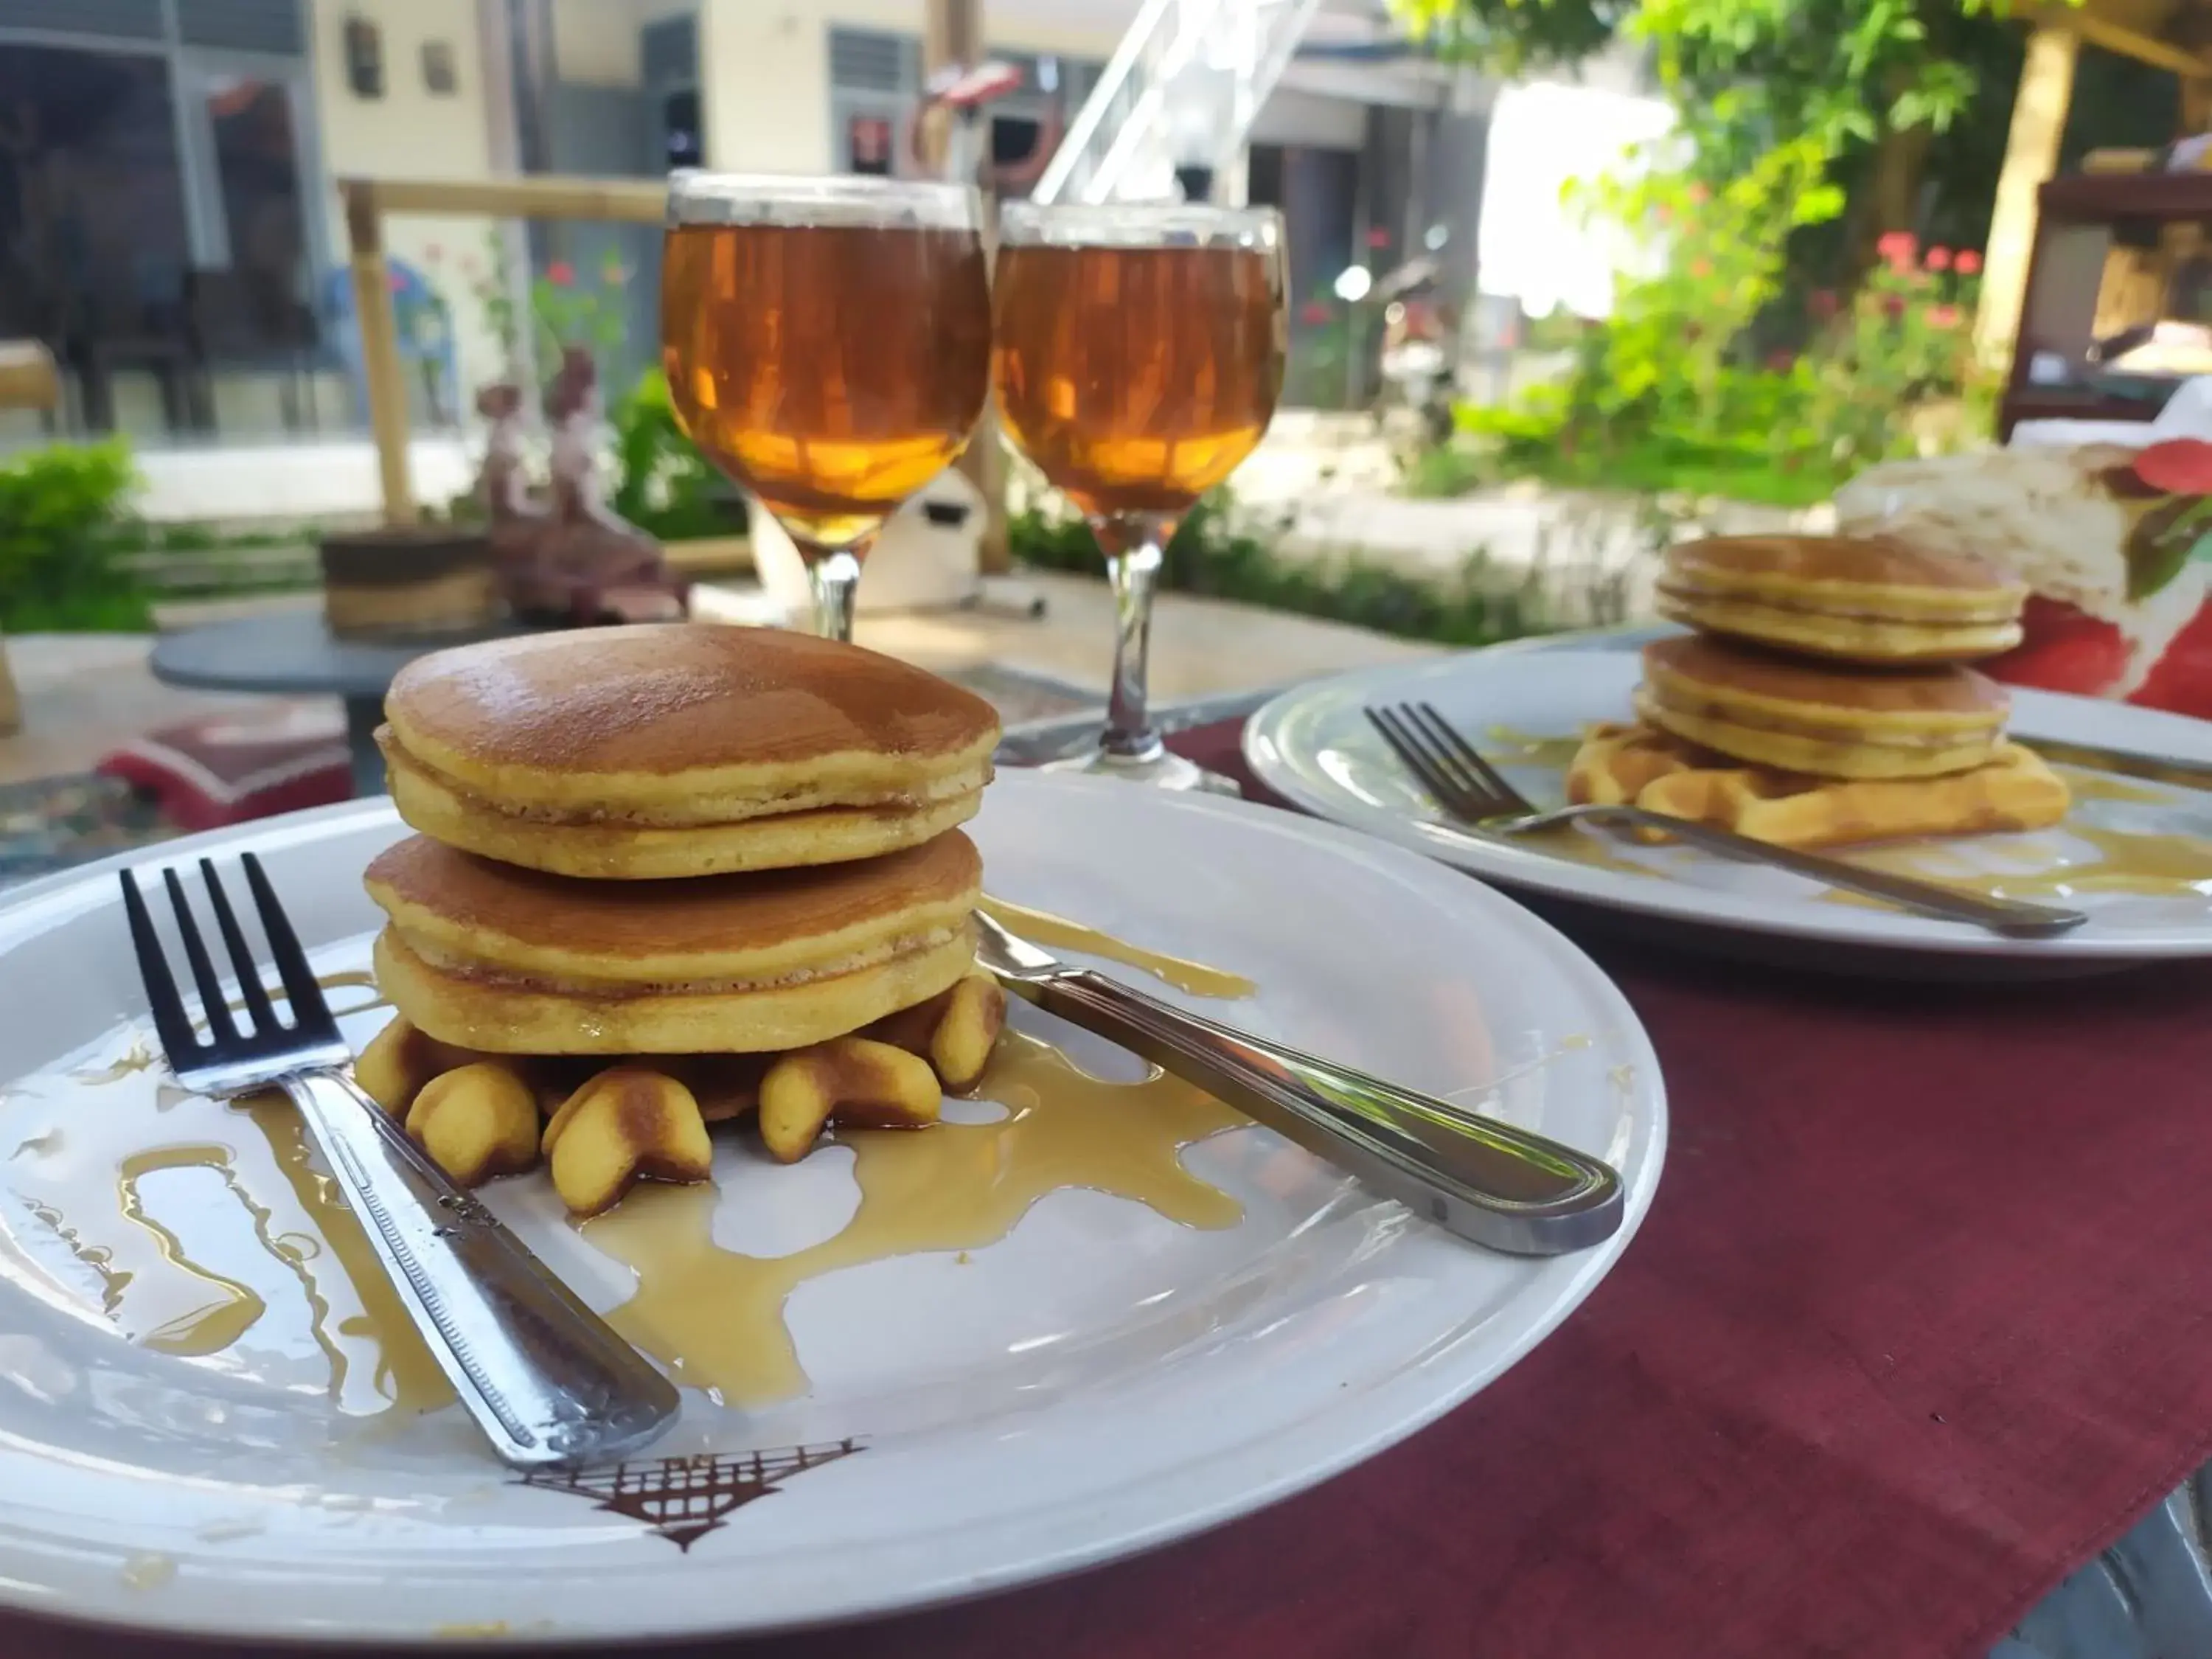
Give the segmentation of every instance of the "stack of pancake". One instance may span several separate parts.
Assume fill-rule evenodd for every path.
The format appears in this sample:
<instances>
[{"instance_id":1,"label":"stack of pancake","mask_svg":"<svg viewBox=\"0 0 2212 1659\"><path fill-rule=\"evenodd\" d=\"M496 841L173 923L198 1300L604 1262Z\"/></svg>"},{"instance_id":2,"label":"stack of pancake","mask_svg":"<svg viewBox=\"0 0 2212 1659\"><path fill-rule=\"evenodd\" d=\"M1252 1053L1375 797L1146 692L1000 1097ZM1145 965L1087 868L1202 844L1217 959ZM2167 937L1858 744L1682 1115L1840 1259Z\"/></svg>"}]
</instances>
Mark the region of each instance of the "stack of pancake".
<instances>
[{"instance_id":1,"label":"stack of pancake","mask_svg":"<svg viewBox=\"0 0 2212 1659\"><path fill-rule=\"evenodd\" d=\"M1647 646L1632 724L1593 728L1569 769L1569 799L1578 802L1631 803L1787 846L1815 847L1899 837L2040 828L2059 821L2069 804L2065 784L2033 752L2005 737L2009 698L2001 686L1966 665L2016 645L2026 587L1978 559L1936 556L1887 538L1787 537L1713 538L1671 549L1658 585L1662 613L1698 631Z\"/></svg>"},{"instance_id":2,"label":"stack of pancake","mask_svg":"<svg viewBox=\"0 0 2212 1659\"><path fill-rule=\"evenodd\" d=\"M1000 728L983 700L920 670L849 645L770 630L685 623L577 630L474 645L418 659L393 682L379 735L400 816L422 833L388 849L369 866L366 886L390 920L374 947L378 983L404 1019L436 1041L494 1054L763 1054L837 1038L948 989L973 967L969 914L981 893L980 858L957 826L978 809Z\"/></svg>"}]
</instances>

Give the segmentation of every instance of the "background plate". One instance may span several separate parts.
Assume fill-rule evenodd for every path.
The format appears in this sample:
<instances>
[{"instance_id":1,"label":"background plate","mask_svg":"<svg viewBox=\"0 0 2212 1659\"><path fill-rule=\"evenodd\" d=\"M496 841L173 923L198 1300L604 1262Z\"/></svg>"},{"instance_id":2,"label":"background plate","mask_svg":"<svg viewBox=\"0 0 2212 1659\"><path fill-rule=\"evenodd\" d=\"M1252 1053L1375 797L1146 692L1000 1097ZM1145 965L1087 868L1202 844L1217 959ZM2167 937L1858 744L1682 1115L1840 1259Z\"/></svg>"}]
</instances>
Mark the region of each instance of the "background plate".
<instances>
[{"instance_id":1,"label":"background plate","mask_svg":"<svg viewBox=\"0 0 2212 1659\"><path fill-rule=\"evenodd\" d=\"M1780 871L1750 867L1681 848L1642 848L1604 831L1574 830L1638 870L1600 867L1561 856L1551 836L1482 842L1443 830L1436 807L1364 717L1367 706L1428 700L1542 807L1564 803L1561 769L1509 765L1516 739L1571 737L1589 722L1625 720L1641 664L1630 652L1508 650L1369 672L1298 687L1261 708L1245 729L1245 756L1261 781L1310 811L1530 892L1691 927L1827 945L2062 965L2118 965L2156 958L2212 954L2212 896L2169 897L2098 892L2063 901L2090 911L2090 923L2057 939L2025 941L1831 896L1817 884ZM2014 689L2012 730L2028 742L2039 736L2212 763L2212 725L2126 705ZM2143 783L2147 800L2079 802L2073 822L2205 837L2212 868L2212 793ZM2096 851L2060 830L1958 839L1945 852L1979 868L2045 867L2065 860L2094 861Z\"/></svg>"}]
</instances>

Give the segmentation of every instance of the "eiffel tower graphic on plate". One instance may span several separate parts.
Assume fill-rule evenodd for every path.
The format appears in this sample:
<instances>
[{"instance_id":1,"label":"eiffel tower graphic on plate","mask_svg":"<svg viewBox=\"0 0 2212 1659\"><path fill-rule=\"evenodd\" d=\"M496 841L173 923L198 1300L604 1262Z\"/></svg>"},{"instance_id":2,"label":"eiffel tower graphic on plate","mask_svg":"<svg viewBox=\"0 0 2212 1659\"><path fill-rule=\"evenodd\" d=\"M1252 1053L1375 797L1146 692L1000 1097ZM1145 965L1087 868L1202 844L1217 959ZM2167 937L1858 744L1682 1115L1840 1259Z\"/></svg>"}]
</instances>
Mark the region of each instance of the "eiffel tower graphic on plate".
<instances>
[{"instance_id":1,"label":"eiffel tower graphic on plate","mask_svg":"<svg viewBox=\"0 0 2212 1659\"><path fill-rule=\"evenodd\" d=\"M865 1443L849 1437L839 1442L766 1451L683 1455L592 1469L532 1471L520 1477L517 1484L592 1498L596 1507L636 1519L686 1553L695 1540L723 1526L725 1516L778 1490L781 1481L806 1470L862 1450Z\"/></svg>"}]
</instances>

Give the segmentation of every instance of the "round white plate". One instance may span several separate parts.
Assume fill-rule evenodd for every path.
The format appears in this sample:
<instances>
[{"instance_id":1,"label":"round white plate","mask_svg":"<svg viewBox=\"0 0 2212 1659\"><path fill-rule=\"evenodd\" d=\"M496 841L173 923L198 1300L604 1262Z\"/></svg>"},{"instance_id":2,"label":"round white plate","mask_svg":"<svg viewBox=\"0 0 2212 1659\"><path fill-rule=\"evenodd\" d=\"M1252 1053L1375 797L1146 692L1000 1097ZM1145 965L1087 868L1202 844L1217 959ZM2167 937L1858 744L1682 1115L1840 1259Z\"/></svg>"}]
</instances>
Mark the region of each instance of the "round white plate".
<instances>
[{"instance_id":1,"label":"round white plate","mask_svg":"<svg viewBox=\"0 0 2212 1659\"><path fill-rule=\"evenodd\" d=\"M1498 1376L1568 1315L1616 1260L1652 1199L1664 1144L1664 1097L1655 1056L1626 1002L1578 950L1509 901L1423 858L1288 814L1088 779L1012 774L998 781L975 827L994 893L1256 979L1254 1000L1192 1006L1496 1112L1611 1159L1625 1176L1628 1224L1603 1248L1548 1261L1509 1259L1456 1243L1258 1127L1232 1131L1188 1150L1186 1167L1243 1200L1241 1223L1202 1231L1094 1191L1049 1194L1000 1243L971 1256L902 1256L807 1282L787 1310L811 1391L784 1404L741 1413L693 1392L672 1436L627 1467L629 1498L611 1509L611 1471L577 1492L523 1485L491 1459L458 1411L386 1414L355 1324L360 1306L249 1119L168 1085L149 1042L112 865L36 884L0 909L0 1601L58 1613L232 1636L389 1639L489 1633L557 1639L753 1630L849 1617L991 1590L1160 1544L1296 1492L1409 1434ZM258 852L324 972L362 966L376 915L359 887L365 860L404 831L385 802L337 807L161 848L165 857ZM757 1255L782 1255L841 1230L855 1203L848 1152L833 1146L783 1169L729 1133L718 1142L716 1241ZM167 1283L156 1227L187 1256L265 1298L268 1310L223 1352L189 1359L144 1344ZM599 1308L626 1300L631 1276L565 1222L540 1175L487 1188L492 1205ZM227 1148L228 1167L167 1170L137 1182L143 1221L118 1215L118 1161L158 1146ZM688 1518L633 1495L673 1472L713 1490ZM1133 1060L1021 1010L1102 1074L1134 1075ZM146 1282L118 1289L109 1246L125 1247ZM348 1022L358 1043L385 1016Z\"/></svg>"},{"instance_id":2,"label":"round white plate","mask_svg":"<svg viewBox=\"0 0 2212 1659\"><path fill-rule=\"evenodd\" d=\"M1638 868L1607 868L1562 856L1552 835L1514 840L1471 837L1455 830L1364 717L1370 706L1430 702L1540 808L1565 803L1562 769L1513 764L1511 751L1521 739L1571 737L1588 723L1627 720L1641 662L1632 650L1501 650L1358 673L1297 687L1263 707L1247 726L1243 750L1256 775L1272 788L1311 811L1522 890L1673 922L1834 945L2087 964L2212 954L2212 894L2157 895L2087 891L2062 901L2089 912L2089 923L2053 939L2021 940L1832 896L1816 884L1786 872L1738 864L1680 846L1644 847L1602 831L1578 828L1561 834L1601 838L1606 854ZM2212 724L2112 702L2015 689L2011 727L2026 742L2041 737L2212 763ZM2079 800L2068 821L2118 831L2212 838L2212 793L2142 783L2143 800ZM2061 826L2047 832L1962 838L1943 843L1937 859L1951 874L2094 865L2101 854Z\"/></svg>"}]
</instances>

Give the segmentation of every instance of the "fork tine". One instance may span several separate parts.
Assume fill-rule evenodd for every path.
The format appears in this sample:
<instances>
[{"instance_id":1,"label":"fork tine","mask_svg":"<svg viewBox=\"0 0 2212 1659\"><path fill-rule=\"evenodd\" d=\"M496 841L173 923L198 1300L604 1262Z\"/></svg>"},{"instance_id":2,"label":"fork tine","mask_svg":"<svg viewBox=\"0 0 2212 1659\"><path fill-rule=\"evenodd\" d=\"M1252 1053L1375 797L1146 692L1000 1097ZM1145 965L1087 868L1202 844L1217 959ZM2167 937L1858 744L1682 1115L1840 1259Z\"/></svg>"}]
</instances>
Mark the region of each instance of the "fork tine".
<instances>
[{"instance_id":1,"label":"fork tine","mask_svg":"<svg viewBox=\"0 0 2212 1659\"><path fill-rule=\"evenodd\" d=\"M1425 719L1435 738L1442 743L1480 779L1486 790L1503 805L1515 811L1532 810L1527 800L1431 703L1418 704L1417 714Z\"/></svg>"},{"instance_id":2,"label":"fork tine","mask_svg":"<svg viewBox=\"0 0 2212 1659\"><path fill-rule=\"evenodd\" d=\"M216 916L218 925L239 983L240 997L251 1018L256 1036L269 1036L277 1030L270 1004L259 977L259 971L239 925L212 860L204 858L199 861L204 882Z\"/></svg>"},{"instance_id":3,"label":"fork tine","mask_svg":"<svg viewBox=\"0 0 2212 1659\"><path fill-rule=\"evenodd\" d=\"M216 1044L235 1043L238 1035L176 868L164 868L163 877L191 974L203 1008L203 1018Z\"/></svg>"},{"instance_id":4,"label":"fork tine","mask_svg":"<svg viewBox=\"0 0 2212 1659\"><path fill-rule=\"evenodd\" d=\"M1462 763L1450 749L1426 729L1412 705L1401 705L1394 711L1396 720L1429 758L1431 771L1442 774L1459 793L1462 812L1478 817L1494 810L1496 805L1481 778Z\"/></svg>"},{"instance_id":5,"label":"fork tine","mask_svg":"<svg viewBox=\"0 0 2212 1659\"><path fill-rule=\"evenodd\" d=\"M131 871L118 872L133 946L159 1042L173 1071L185 1065L199 1045L145 902Z\"/></svg>"},{"instance_id":6,"label":"fork tine","mask_svg":"<svg viewBox=\"0 0 2212 1659\"><path fill-rule=\"evenodd\" d=\"M303 950L256 855L249 851L241 855L241 862L291 1010L295 1029L306 1035L334 1036L337 1028Z\"/></svg>"},{"instance_id":7,"label":"fork tine","mask_svg":"<svg viewBox=\"0 0 2212 1659\"><path fill-rule=\"evenodd\" d=\"M1480 816L1479 808L1470 804L1464 785L1437 760L1404 719L1402 708L1369 708L1367 717L1411 771L1449 813L1462 817Z\"/></svg>"}]
</instances>

